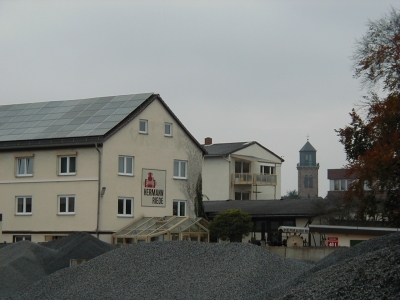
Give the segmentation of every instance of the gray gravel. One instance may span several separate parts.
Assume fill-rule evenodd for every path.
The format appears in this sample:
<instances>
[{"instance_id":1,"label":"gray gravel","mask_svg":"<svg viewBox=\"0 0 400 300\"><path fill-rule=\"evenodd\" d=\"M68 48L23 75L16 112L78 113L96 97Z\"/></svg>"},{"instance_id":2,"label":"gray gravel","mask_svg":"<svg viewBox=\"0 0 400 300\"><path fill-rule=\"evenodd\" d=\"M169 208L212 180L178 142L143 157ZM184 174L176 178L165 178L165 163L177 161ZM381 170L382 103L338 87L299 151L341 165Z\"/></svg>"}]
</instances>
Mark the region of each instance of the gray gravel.
<instances>
[{"instance_id":1,"label":"gray gravel","mask_svg":"<svg viewBox=\"0 0 400 300\"><path fill-rule=\"evenodd\" d=\"M45 270L45 266L56 257L56 251L52 250L29 241L23 241L11 244L1 249L0 250L0 273L1 277L0 282L0 300L7 296L10 296L17 291L22 289L30 285L48 275Z\"/></svg>"},{"instance_id":2,"label":"gray gravel","mask_svg":"<svg viewBox=\"0 0 400 300\"><path fill-rule=\"evenodd\" d=\"M52 242L44 243L41 245L28 241L23 241L11 244L1 249L0 250L0 272L1 276L0 285L0 299L10 296L52 273L64 268L69 267L70 259L91 259L108 251L116 249L115 246L101 241L86 233L75 233L63 238Z\"/></svg>"},{"instance_id":3,"label":"gray gravel","mask_svg":"<svg viewBox=\"0 0 400 300\"><path fill-rule=\"evenodd\" d=\"M89 234L84 232L78 232L72 234L65 238L58 239L54 241L42 244L44 246L51 249L57 250L56 255L45 267L47 274L49 274L69 266L70 264L70 259L91 259L117 248L115 245L103 242Z\"/></svg>"},{"instance_id":4,"label":"gray gravel","mask_svg":"<svg viewBox=\"0 0 400 300\"><path fill-rule=\"evenodd\" d=\"M311 268L303 275L284 283L284 284L271 290L267 294L267 299L400 299L400 233L396 233L365 241L353 248L345 248L334 252L318 262L315 266Z\"/></svg>"},{"instance_id":5,"label":"gray gravel","mask_svg":"<svg viewBox=\"0 0 400 300\"><path fill-rule=\"evenodd\" d=\"M13 295L8 299L400 299L400 232L364 242L353 248L341 249L324 258L315 264L283 258L258 246L237 243L219 244L188 242L157 242L132 245L106 252L80 266L62 269L31 285L27 289ZM45 265L41 267L45 270L49 260L46 255L52 256L54 251L61 246L57 244L49 245L54 248L41 252L43 247L36 249ZM73 243L76 248L82 247L81 251L92 246L76 236ZM19 272L32 270L29 264L18 263ZM27 261L25 257L29 251L22 253L14 254L14 261L18 260L18 256ZM27 248L36 246L20 242Z\"/></svg>"},{"instance_id":6,"label":"gray gravel","mask_svg":"<svg viewBox=\"0 0 400 300\"><path fill-rule=\"evenodd\" d=\"M238 243L216 244L189 242L153 242L127 246L104 254L80 266L61 270L36 283L22 293L14 295L11 299L190 299L265 299L266 291L277 283L287 280L309 269L312 265L300 261L283 258L258 246Z\"/></svg>"}]
</instances>

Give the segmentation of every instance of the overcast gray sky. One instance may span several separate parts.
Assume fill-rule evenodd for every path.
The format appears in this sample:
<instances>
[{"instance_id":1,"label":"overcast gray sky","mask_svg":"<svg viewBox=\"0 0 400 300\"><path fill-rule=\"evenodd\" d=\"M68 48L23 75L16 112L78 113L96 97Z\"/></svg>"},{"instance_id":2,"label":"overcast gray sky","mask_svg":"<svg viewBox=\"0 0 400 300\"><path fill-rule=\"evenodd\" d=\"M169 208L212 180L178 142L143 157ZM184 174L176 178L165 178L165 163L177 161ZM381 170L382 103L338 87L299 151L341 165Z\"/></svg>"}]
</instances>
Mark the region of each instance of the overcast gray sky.
<instances>
[{"instance_id":1,"label":"overcast gray sky","mask_svg":"<svg viewBox=\"0 0 400 300\"><path fill-rule=\"evenodd\" d=\"M356 38L360 38L367 32L366 21L380 19L390 8L399 6L399 1L386 0L328 1L136 1L10 1L0 0L0 104L53 101L147 92L154 92L160 95L199 142L204 144L204 137L211 136L214 143L256 141L285 159L282 168L282 196L289 190L297 189L297 164L300 150L308 139L317 151L317 160L320 164L319 179L319 195L325 197L328 189L327 168L341 168L346 163L343 149L334 130L349 124L350 118L348 114L364 93L358 80L352 78L351 62L349 58L353 52Z\"/></svg>"}]
</instances>

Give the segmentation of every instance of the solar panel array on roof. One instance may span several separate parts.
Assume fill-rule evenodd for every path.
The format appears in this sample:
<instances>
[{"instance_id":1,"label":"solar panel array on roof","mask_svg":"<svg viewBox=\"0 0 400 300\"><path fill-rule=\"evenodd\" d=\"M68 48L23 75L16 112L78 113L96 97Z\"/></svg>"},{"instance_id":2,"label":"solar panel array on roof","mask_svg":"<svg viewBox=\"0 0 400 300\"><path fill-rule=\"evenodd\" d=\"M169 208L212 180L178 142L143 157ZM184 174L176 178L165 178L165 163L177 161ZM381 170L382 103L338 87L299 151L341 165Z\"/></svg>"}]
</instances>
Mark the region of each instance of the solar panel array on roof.
<instances>
[{"instance_id":1,"label":"solar panel array on roof","mask_svg":"<svg viewBox=\"0 0 400 300\"><path fill-rule=\"evenodd\" d=\"M63 101L45 102L9 105L0 106L0 141L15 141L60 138L98 136L106 133L120 122L153 94L151 93L137 94L105 97Z\"/></svg>"}]
</instances>

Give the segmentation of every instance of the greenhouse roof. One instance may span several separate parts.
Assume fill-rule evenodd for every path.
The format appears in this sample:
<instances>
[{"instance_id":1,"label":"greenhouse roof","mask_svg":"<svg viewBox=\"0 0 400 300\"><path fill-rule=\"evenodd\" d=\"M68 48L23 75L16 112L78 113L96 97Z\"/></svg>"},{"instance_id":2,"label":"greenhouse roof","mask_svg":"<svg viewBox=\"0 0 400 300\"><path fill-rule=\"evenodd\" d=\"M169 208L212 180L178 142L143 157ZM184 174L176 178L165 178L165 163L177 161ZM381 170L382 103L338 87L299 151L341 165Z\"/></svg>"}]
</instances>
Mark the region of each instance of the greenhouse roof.
<instances>
[{"instance_id":1,"label":"greenhouse roof","mask_svg":"<svg viewBox=\"0 0 400 300\"><path fill-rule=\"evenodd\" d=\"M208 222L202 218L192 218L185 216L167 216L163 217L142 217L134 221L125 227L113 234L114 237L121 238L134 238L139 236L144 237L150 237L157 236L162 234L171 233L181 233L185 232L200 233L208 233Z\"/></svg>"}]
</instances>

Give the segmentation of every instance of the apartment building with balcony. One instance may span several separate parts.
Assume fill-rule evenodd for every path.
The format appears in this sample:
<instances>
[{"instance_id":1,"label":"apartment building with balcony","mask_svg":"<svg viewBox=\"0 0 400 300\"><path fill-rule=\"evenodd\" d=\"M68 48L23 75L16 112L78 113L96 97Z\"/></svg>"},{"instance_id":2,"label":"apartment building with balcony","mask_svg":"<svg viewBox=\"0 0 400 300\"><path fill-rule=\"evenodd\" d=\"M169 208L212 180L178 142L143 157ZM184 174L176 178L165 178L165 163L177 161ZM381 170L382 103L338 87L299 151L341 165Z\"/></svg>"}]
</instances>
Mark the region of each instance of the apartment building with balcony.
<instances>
[{"instance_id":1,"label":"apartment building with balcony","mask_svg":"<svg viewBox=\"0 0 400 300\"><path fill-rule=\"evenodd\" d=\"M73 100L31 103L0 106L0 241L9 243L26 239L36 242L48 241L76 231L84 231L97 236L103 241L110 242L113 234L142 217L186 216L193 217L194 213L189 187L195 185L201 168L204 150L157 93L115 96Z\"/></svg>"},{"instance_id":2,"label":"apartment building with balcony","mask_svg":"<svg viewBox=\"0 0 400 300\"><path fill-rule=\"evenodd\" d=\"M203 145L207 152L204 158L202 174L203 178L203 194L207 196L210 200L272 200L281 198L281 164L285 161L279 156L255 141L248 142L226 143L213 144L212 139L208 137Z\"/></svg>"}]
</instances>

